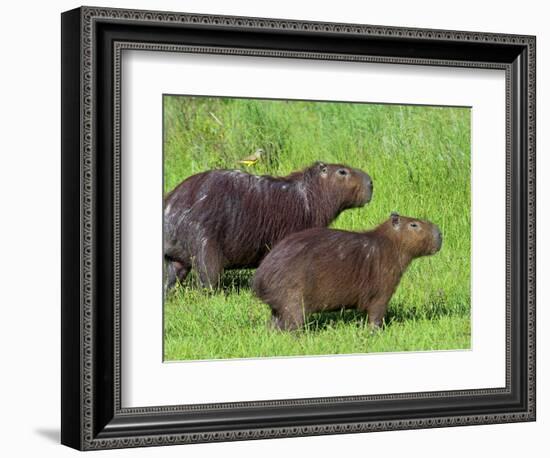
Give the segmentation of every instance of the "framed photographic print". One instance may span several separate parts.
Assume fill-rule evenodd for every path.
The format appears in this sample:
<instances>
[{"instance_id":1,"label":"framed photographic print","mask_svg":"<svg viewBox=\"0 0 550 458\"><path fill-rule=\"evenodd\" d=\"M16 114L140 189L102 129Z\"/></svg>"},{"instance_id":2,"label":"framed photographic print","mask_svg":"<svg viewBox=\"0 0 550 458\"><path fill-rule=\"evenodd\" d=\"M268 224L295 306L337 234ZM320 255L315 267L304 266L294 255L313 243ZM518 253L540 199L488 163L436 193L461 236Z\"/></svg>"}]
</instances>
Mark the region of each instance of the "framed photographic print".
<instances>
[{"instance_id":1,"label":"framed photographic print","mask_svg":"<svg viewBox=\"0 0 550 458\"><path fill-rule=\"evenodd\" d=\"M527 36L83 7L62 14L62 444L83 450L498 423L535 420L535 37Z\"/></svg>"}]
</instances>

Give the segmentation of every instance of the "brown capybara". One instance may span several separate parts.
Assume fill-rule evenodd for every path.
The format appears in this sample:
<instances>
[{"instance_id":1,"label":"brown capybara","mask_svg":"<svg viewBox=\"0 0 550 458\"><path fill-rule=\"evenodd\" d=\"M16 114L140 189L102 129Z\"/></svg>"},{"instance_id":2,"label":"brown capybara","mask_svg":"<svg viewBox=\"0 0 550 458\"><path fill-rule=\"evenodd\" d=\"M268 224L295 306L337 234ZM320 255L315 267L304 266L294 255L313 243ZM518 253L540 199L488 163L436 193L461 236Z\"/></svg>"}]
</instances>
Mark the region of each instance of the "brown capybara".
<instances>
[{"instance_id":1,"label":"brown capybara","mask_svg":"<svg viewBox=\"0 0 550 458\"><path fill-rule=\"evenodd\" d=\"M307 168L284 177L258 176L235 170L213 170L193 175L182 182L165 197L164 221L165 292L178 280L183 281L192 267L196 268L201 283L208 287L216 286L224 269L257 267L260 261L275 243L292 233L309 228L327 226L345 209L363 206L371 200L373 189L372 181L367 173L344 165L318 162Z\"/></svg>"},{"instance_id":2,"label":"brown capybara","mask_svg":"<svg viewBox=\"0 0 550 458\"><path fill-rule=\"evenodd\" d=\"M292 330L302 326L306 315L315 312L347 308L354 308L368 313L368 324L374 328L380 327L390 299L397 287L401 277L413 259L422 256L435 254L441 248L442 236L438 227L430 222L402 216L392 213L390 218L373 230L359 233L325 228L315 228L292 234L277 244L261 263L255 274L253 288L256 295L271 307L273 327L285 330Z\"/></svg>"}]
</instances>

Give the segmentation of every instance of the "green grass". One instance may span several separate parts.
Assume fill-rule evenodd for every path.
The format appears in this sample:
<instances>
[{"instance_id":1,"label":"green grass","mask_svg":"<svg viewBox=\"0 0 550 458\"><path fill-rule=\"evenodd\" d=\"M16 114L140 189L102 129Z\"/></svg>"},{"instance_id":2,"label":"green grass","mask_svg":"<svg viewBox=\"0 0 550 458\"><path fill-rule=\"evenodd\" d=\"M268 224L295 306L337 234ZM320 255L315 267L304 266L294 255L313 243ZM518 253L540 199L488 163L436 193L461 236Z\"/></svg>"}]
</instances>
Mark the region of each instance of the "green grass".
<instances>
[{"instance_id":1,"label":"green grass","mask_svg":"<svg viewBox=\"0 0 550 458\"><path fill-rule=\"evenodd\" d=\"M470 109L455 108L336 103L299 102L166 96L164 100L164 182L166 193L188 176L211 168L236 168L238 159L262 148L267 153L261 161L247 170L259 174L285 175L318 160L344 163L367 171L375 181L373 201L366 208L344 211L331 227L365 231L386 219L391 211L432 221L440 227L444 236L443 248L437 255L414 260L389 304L384 331L371 335L365 325L365 316L351 311L312 315L304 331L293 333L275 332L268 329L269 308L250 293L249 286L252 271L232 271L225 274L223 288L216 292L202 291L192 276L170 294L165 302L165 360L173 360L352 353L470 348Z\"/></svg>"}]
</instances>

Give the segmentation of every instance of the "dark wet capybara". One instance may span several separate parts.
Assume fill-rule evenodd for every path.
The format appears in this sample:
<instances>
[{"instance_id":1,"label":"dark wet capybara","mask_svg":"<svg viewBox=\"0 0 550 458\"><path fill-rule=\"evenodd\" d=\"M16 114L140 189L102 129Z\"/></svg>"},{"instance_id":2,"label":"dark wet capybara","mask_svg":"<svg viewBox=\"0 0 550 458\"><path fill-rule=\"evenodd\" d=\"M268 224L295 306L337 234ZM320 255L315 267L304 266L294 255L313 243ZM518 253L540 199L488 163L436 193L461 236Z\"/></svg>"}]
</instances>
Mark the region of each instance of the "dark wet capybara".
<instances>
[{"instance_id":1,"label":"dark wet capybara","mask_svg":"<svg viewBox=\"0 0 550 458\"><path fill-rule=\"evenodd\" d=\"M285 330L292 330L302 326L306 315L315 312L349 308L354 308L368 313L368 323L373 328L380 327L390 299L396 289L403 274L412 260L420 256L431 255L440 250L443 238L438 227L430 222L411 218L392 213L391 217L373 230L359 233L325 228L315 228L292 234L277 244L261 263L255 274L253 288L256 295L271 307L273 327Z\"/></svg>"},{"instance_id":2,"label":"dark wet capybara","mask_svg":"<svg viewBox=\"0 0 550 458\"><path fill-rule=\"evenodd\" d=\"M185 180L166 196L164 211L164 228L165 286L166 292L177 280L183 281L192 267L196 268L201 283L208 287L216 286L224 269L257 267L260 261L275 243L292 233L309 228L327 226L345 209L363 206L371 200L373 189L372 179L364 172L345 165L318 162L305 169L283 177L259 176L236 170L213 170L193 175Z\"/></svg>"}]
</instances>

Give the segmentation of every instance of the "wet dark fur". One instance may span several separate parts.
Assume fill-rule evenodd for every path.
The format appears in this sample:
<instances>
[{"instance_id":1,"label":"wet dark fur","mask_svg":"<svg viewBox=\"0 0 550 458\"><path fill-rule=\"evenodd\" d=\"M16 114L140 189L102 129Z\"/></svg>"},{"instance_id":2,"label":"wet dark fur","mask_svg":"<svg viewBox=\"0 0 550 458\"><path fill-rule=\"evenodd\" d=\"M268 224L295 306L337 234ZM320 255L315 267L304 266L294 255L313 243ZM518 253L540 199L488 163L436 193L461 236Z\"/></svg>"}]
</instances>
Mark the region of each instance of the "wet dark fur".
<instances>
[{"instance_id":1,"label":"wet dark fur","mask_svg":"<svg viewBox=\"0 0 550 458\"><path fill-rule=\"evenodd\" d=\"M257 176L235 170L214 170L191 176L175 188L165 199L164 230L164 252L166 263L166 290L178 279L183 280L192 267L196 268L201 282L206 286L216 286L224 268L255 268L275 243L292 233L308 228L326 226L345 209L365 205L372 197L372 181L366 173L343 165L316 163L310 167L285 177Z\"/></svg>"},{"instance_id":2,"label":"wet dark fur","mask_svg":"<svg viewBox=\"0 0 550 458\"><path fill-rule=\"evenodd\" d=\"M279 329L290 330L301 327L308 313L345 308L355 308L368 313L368 323L373 327L381 326L388 302L396 289L403 274L412 260L420 256L433 254L440 249L442 241L441 232L431 223L393 214L388 220L373 230L359 233L323 228L314 228L290 235L282 241L266 256L257 270L253 282L254 293L271 307L273 325Z\"/></svg>"}]
</instances>

